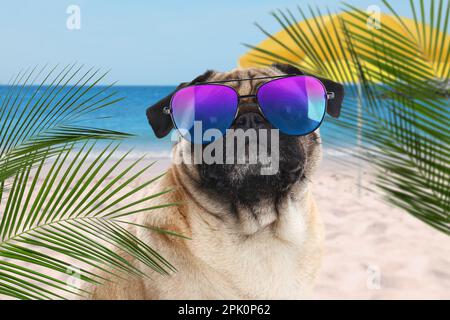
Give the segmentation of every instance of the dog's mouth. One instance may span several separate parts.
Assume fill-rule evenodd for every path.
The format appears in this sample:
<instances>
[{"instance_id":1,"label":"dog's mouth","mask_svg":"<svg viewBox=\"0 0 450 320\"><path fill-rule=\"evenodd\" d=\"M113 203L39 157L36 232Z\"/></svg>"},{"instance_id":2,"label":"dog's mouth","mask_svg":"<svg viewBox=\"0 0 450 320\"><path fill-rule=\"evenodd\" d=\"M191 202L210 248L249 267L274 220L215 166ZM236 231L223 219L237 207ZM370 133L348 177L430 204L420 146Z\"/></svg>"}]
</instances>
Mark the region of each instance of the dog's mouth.
<instances>
[{"instance_id":1,"label":"dog's mouth","mask_svg":"<svg viewBox=\"0 0 450 320\"><path fill-rule=\"evenodd\" d=\"M298 137L288 136L280 134L276 143L267 139L266 145L258 140L258 147L266 148L267 154L255 148L251 141L247 141L239 146L234 146L232 154L226 147L226 141L230 137L224 136L223 151L224 163L214 163L210 164L202 163L198 165L201 187L221 197L228 197L235 201L246 203L258 202L264 198L280 197L287 193L292 185L303 179L306 161L304 152Z\"/></svg>"}]
</instances>

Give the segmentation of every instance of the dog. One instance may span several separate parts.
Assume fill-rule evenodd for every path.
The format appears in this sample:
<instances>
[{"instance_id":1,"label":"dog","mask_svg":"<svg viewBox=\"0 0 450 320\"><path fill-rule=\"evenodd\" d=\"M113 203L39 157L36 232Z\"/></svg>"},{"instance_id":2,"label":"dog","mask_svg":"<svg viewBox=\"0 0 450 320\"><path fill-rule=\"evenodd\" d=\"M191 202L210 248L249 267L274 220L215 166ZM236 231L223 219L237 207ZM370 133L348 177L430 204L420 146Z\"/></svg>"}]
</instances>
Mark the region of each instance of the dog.
<instances>
[{"instance_id":1,"label":"dog","mask_svg":"<svg viewBox=\"0 0 450 320\"><path fill-rule=\"evenodd\" d=\"M136 224L169 230L184 235L189 239L157 232L136 226L130 229L139 239L148 244L172 264L178 271L164 277L150 270L148 278L130 277L126 279L120 279L92 288L91 299L303 299L309 296L319 269L323 250L323 226L311 190L311 182L321 159L321 142L319 130L303 136L290 136L279 134L279 169L276 174L263 176L259 172L260 164L187 164L182 161L175 161L164 177L155 184L149 194L174 187L173 191L156 198L152 204L179 203L179 205L150 212L139 213L134 219ZM255 80L228 83L241 95L251 95L264 80L257 78L304 73L291 65L275 64L269 67L241 69L225 72L208 71L190 82L179 87L206 81L221 81L250 78ZM147 110L147 115L156 135L161 137L166 135L174 128L170 118L162 111L171 99L170 95ZM256 109L248 110L240 107L232 128L246 129L261 125L266 128L272 127ZM344 93L342 85L326 79L321 79L327 90L335 92L336 96L327 107L327 112L336 118L339 114ZM191 142L181 139L173 146L172 155L174 160L179 160L187 153L192 151ZM138 262L132 261L136 266L141 267Z\"/></svg>"}]
</instances>

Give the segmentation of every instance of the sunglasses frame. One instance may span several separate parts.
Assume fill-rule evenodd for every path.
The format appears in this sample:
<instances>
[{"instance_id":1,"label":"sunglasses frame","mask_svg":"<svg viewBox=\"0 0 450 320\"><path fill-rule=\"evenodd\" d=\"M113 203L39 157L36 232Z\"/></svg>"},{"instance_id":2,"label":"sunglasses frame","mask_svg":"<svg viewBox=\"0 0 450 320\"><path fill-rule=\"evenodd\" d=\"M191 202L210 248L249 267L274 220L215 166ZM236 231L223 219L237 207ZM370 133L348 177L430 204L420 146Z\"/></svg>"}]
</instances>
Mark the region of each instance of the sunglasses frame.
<instances>
[{"instance_id":1,"label":"sunglasses frame","mask_svg":"<svg viewBox=\"0 0 450 320\"><path fill-rule=\"evenodd\" d=\"M303 136L307 135L316 130L320 127L325 117L328 101L335 98L335 93L331 91L327 91L325 86L320 79L309 75L287 74L288 75L271 76L251 78L235 79L226 80L210 81L200 82L196 83L177 89L173 94L170 101L169 106L163 107L163 113L170 115L174 128L180 132L180 131L173 117L172 102L177 92L186 88L191 87L208 84L212 84L226 87L232 89L236 93L237 101L237 105L236 110L233 121L235 121L239 112L240 103L239 103L242 98L247 98L254 97L256 102L256 107L258 108L259 112L264 118L267 121L273 126L273 125L266 117L259 103L257 95L260 88L265 85L275 80L277 80L292 77L310 77L316 79L322 86L324 90L325 94L325 110L321 120L318 125L315 129L303 134L299 135L295 135L284 133L281 129L277 128L276 129L280 130L283 134L291 136ZM235 88L224 84L230 82L238 82L254 80L261 80L263 79L271 79L271 80L259 84L256 88L256 93L247 95L240 95Z\"/></svg>"}]
</instances>

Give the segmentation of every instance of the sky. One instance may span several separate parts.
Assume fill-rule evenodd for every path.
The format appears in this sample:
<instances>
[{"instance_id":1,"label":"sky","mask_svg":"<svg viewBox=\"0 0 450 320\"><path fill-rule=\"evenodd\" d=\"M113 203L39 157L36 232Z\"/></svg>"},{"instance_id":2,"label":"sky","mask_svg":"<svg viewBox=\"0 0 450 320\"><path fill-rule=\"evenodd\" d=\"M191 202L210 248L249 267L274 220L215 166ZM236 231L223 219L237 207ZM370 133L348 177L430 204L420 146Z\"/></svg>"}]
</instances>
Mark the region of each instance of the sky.
<instances>
[{"instance_id":1,"label":"sky","mask_svg":"<svg viewBox=\"0 0 450 320\"><path fill-rule=\"evenodd\" d=\"M115 0L36 0L0 0L0 84L5 84L14 75L22 69L39 65L60 63L64 64L76 62L110 71L108 81L114 80L123 85L171 85L190 80L208 69L225 71L236 67L238 58L248 50L241 43L257 44L266 37L253 25L256 21L272 34L281 28L270 14L271 10L289 8L295 11L297 4L306 9L309 4L324 10L328 7L333 12L343 8L342 1L318 0L311 1L305 0L214 0L166 0L162 1L148 0L123 1ZM70 29L66 26L72 15L66 11L72 5L76 5L80 10L80 29ZM410 17L409 0L392 1L395 9L403 16ZM364 9L373 4L379 5L384 12L386 10L379 0L350 0L346 2Z\"/></svg>"}]
</instances>

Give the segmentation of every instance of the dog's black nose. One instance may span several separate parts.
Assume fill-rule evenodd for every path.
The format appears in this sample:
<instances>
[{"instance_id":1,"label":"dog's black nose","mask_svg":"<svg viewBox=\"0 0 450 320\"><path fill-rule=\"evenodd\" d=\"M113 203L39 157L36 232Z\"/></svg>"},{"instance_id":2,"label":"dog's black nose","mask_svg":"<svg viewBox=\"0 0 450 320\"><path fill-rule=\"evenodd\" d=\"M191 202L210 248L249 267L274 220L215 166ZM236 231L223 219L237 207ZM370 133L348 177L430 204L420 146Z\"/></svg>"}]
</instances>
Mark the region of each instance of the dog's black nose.
<instances>
[{"instance_id":1,"label":"dog's black nose","mask_svg":"<svg viewBox=\"0 0 450 320\"><path fill-rule=\"evenodd\" d=\"M267 129L268 125L266 121L262 115L258 113L254 112L248 112L238 116L239 117L235 120L234 127L237 129L242 129L244 130L252 128L255 129Z\"/></svg>"}]
</instances>

